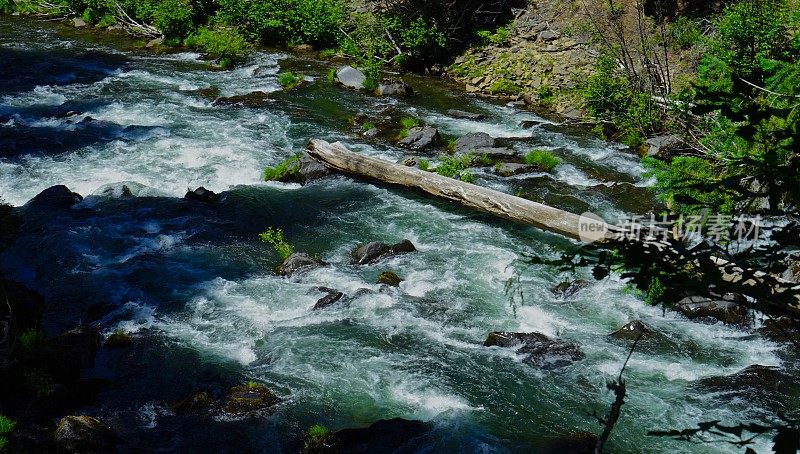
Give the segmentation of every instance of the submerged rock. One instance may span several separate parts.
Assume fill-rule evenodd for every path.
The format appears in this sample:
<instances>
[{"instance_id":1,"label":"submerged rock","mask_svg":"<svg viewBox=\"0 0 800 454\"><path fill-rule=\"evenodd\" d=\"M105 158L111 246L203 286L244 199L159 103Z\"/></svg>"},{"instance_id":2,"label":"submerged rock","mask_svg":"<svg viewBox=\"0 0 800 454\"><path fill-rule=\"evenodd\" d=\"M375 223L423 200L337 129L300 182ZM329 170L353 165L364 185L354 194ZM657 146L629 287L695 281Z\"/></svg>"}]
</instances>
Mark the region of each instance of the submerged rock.
<instances>
[{"instance_id":1,"label":"submerged rock","mask_svg":"<svg viewBox=\"0 0 800 454\"><path fill-rule=\"evenodd\" d=\"M381 242L372 242L356 248L352 253L352 263L361 265L373 263L387 256L397 255L416 251L416 248L410 240L405 239L400 242L391 246Z\"/></svg>"},{"instance_id":2,"label":"submerged rock","mask_svg":"<svg viewBox=\"0 0 800 454\"><path fill-rule=\"evenodd\" d=\"M730 294L720 299L714 299L698 296L687 297L681 300L675 305L675 309L690 319L715 319L727 324L736 325L747 325L749 321L748 310L738 302L738 296Z\"/></svg>"},{"instance_id":3,"label":"submerged rock","mask_svg":"<svg viewBox=\"0 0 800 454\"><path fill-rule=\"evenodd\" d=\"M447 111L448 115L454 118L460 119L477 120L482 120L487 118L486 114L477 113L473 113L455 109L451 109Z\"/></svg>"},{"instance_id":4,"label":"submerged rock","mask_svg":"<svg viewBox=\"0 0 800 454\"><path fill-rule=\"evenodd\" d=\"M300 166L297 172L301 184L306 184L313 181L325 178L333 174L330 169L306 153L303 153L300 159Z\"/></svg>"},{"instance_id":5,"label":"submerged rock","mask_svg":"<svg viewBox=\"0 0 800 454\"><path fill-rule=\"evenodd\" d=\"M129 348L133 345L133 340L128 334L120 330L118 330L108 336L103 345L106 348L116 348L120 349Z\"/></svg>"},{"instance_id":6,"label":"submerged rock","mask_svg":"<svg viewBox=\"0 0 800 454\"><path fill-rule=\"evenodd\" d=\"M474 133L470 133L457 139L454 145L454 150L459 153L464 153L475 152L476 149L485 148L493 148L495 143L494 139L489 134L482 132L476 132Z\"/></svg>"},{"instance_id":7,"label":"submerged rock","mask_svg":"<svg viewBox=\"0 0 800 454\"><path fill-rule=\"evenodd\" d=\"M186 193L184 197L189 200L192 200L208 204L216 203L219 199L219 195L212 191L208 190L201 186L194 190L190 190Z\"/></svg>"},{"instance_id":8,"label":"submerged rock","mask_svg":"<svg viewBox=\"0 0 800 454\"><path fill-rule=\"evenodd\" d=\"M504 162L498 164L495 168L496 174L500 176L507 177L524 174L533 173L537 172L539 169L535 166L525 164Z\"/></svg>"},{"instance_id":9,"label":"submerged rock","mask_svg":"<svg viewBox=\"0 0 800 454\"><path fill-rule=\"evenodd\" d=\"M363 72L350 66L343 66L337 70L335 77L335 81L346 87L358 90L364 89L364 84L366 80L366 77Z\"/></svg>"},{"instance_id":10,"label":"submerged rock","mask_svg":"<svg viewBox=\"0 0 800 454\"><path fill-rule=\"evenodd\" d=\"M60 420L54 433L54 439L57 444L67 451L74 453L107 452L113 451L115 447L121 441L110 428L103 424L95 418L88 416L66 416Z\"/></svg>"},{"instance_id":11,"label":"submerged rock","mask_svg":"<svg viewBox=\"0 0 800 454\"><path fill-rule=\"evenodd\" d=\"M776 319L766 319L761 327L756 330L761 336L774 341L781 342L800 341L800 325L788 317L780 317Z\"/></svg>"},{"instance_id":12,"label":"submerged rock","mask_svg":"<svg viewBox=\"0 0 800 454\"><path fill-rule=\"evenodd\" d=\"M713 376L696 381L692 386L709 391L722 392L739 392L754 389L760 389L783 390L789 385L790 377L778 367L758 365L751 365L731 375L723 376Z\"/></svg>"},{"instance_id":13,"label":"submerged rock","mask_svg":"<svg viewBox=\"0 0 800 454\"><path fill-rule=\"evenodd\" d=\"M187 90L182 92L184 93L208 99L215 99L219 98L220 91L217 87L213 86L208 87L200 88L192 90Z\"/></svg>"},{"instance_id":14,"label":"submerged rock","mask_svg":"<svg viewBox=\"0 0 800 454\"><path fill-rule=\"evenodd\" d=\"M394 81L388 80L380 83L375 91L377 95L382 96L411 96L415 93L409 85L399 81Z\"/></svg>"},{"instance_id":15,"label":"submerged rock","mask_svg":"<svg viewBox=\"0 0 800 454\"><path fill-rule=\"evenodd\" d=\"M560 436L545 443L543 452L549 454L562 454L566 453L573 454L594 454L598 439L597 435L591 432L576 432Z\"/></svg>"},{"instance_id":16,"label":"submerged rock","mask_svg":"<svg viewBox=\"0 0 800 454\"><path fill-rule=\"evenodd\" d=\"M279 403L280 399L276 396L267 388L261 384L251 382L244 384L232 387L225 398L222 409L224 412L237 417L242 417L255 416L264 412Z\"/></svg>"},{"instance_id":17,"label":"submerged rock","mask_svg":"<svg viewBox=\"0 0 800 454\"><path fill-rule=\"evenodd\" d=\"M41 192L28 202L25 207L41 209L49 209L68 208L84 200L81 195L71 191L65 185L57 185L46 189Z\"/></svg>"},{"instance_id":18,"label":"submerged rock","mask_svg":"<svg viewBox=\"0 0 800 454\"><path fill-rule=\"evenodd\" d=\"M395 418L387 420L380 420L365 428L345 429L332 433L327 437L322 451L328 453L366 453L391 452L395 453L406 452L417 452L423 448L426 443L420 443L419 439L432 432L432 427L427 423L420 421Z\"/></svg>"},{"instance_id":19,"label":"submerged rock","mask_svg":"<svg viewBox=\"0 0 800 454\"><path fill-rule=\"evenodd\" d=\"M185 398L173 403L170 407L173 412L178 415L203 413L209 411L215 403L215 401L211 394L206 391L198 391L193 393Z\"/></svg>"},{"instance_id":20,"label":"submerged rock","mask_svg":"<svg viewBox=\"0 0 800 454\"><path fill-rule=\"evenodd\" d=\"M327 264L321 260L306 253L301 252L297 252L292 254L278 267L277 271L279 275L289 276L297 272L310 270L311 269L321 267Z\"/></svg>"},{"instance_id":21,"label":"submerged rock","mask_svg":"<svg viewBox=\"0 0 800 454\"><path fill-rule=\"evenodd\" d=\"M544 369L553 369L566 366L576 361L584 358L584 354L577 345L568 342L551 339L545 335L537 332L525 333L503 332L492 332L485 341L483 345L488 347L495 346L505 348L515 348L517 353L525 355L523 362L532 366Z\"/></svg>"},{"instance_id":22,"label":"submerged rock","mask_svg":"<svg viewBox=\"0 0 800 454\"><path fill-rule=\"evenodd\" d=\"M246 94L227 97L218 97L212 102L212 106L219 107L238 107L259 108L267 106L273 101L268 93L261 91L256 91Z\"/></svg>"},{"instance_id":23,"label":"submerged rock","mask_svg":"<svg viewBox=\"0 0 800 454\"><path fill-rule=\"evenodd\" d=\"M590 286L590 282L582 279L577 279L573 281L565 281L560 283L556 286L550 289L555 296L566 299L571 297L580 291Z\"/></svg>"},{"instance_id":24,"label":"submerged rock","mask_svg":"<svg viewBox=\"0 0 800 454\"><path fill-rule=\"evenodd\" d=\"M377 282L379 284L384 284L395 287L399 287L399 284L403 281L398 275L393 272L389 271L383 271L379 276Z\"/></svg>"},{"instance_id":25,"label":"submerged rock","mask_svg":"<svg viewBox=\"0 0 800 454\"><path fill-rule=\"evenodd\" d=\"M320 310L332 305L341 300L344 295L341 291L333 290L328 292L328 294L317 301L312 310Z\"/></svg>"},{"instance_id":26,"label":"submerged rock","mask_svg":"<svg viewBox=\"0 0 800 454\"><path fill-rule=\"evenodd\" d=\"M618 330L608 335L614 339L636 340L640 335L642 339L653 337L655 333L643 323L637 319L626 324Z\"/></svg>"},{"instance_id":27,"label":"submerged rock","mask_svg":"<svg viewBox=\"0 0 800 454\"><path fill-rule=\"evenodd\" d=\"M441 142L441 138L437 129L429 126L422 126L420 127L415 127L408 130L408 135L398 142L400 145L413 150L426 150L438 146Z\"/></svg>"}]
</instances>

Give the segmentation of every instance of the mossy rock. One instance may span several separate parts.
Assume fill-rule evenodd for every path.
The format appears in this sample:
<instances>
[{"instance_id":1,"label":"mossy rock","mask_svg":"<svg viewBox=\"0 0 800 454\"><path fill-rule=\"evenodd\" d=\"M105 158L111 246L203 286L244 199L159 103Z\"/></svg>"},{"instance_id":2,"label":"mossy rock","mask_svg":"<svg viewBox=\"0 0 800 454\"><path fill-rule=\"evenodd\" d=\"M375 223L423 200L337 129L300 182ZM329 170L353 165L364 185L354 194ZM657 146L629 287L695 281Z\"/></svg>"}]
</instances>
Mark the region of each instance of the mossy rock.
<instances>
[{"instance_id":1,"label":"mossy rock","mask_svg":"<svg viewBox=\"0 0 800 454\"><path fill-rule=\"evenodd\" d=\"M70 452L111 452L120 441L111 429L93 417L85 416L67 416L61 419L58 424L54 434L54 439L58 445Z\"/></svg>"},{"instance_id":2,"label":"mossy rock","mask_svg":"<svg viewBox=\"0 0 800 454\"><path fill-rule=\"evenodd\" d=\"M117 330L108 337L104 343L104 347L109 348L130 348L133 344L133 340L128 334L121 330Z\"/></svg>"},{"instance_id":3,"label":"mossy rock","mask_svg":"<svg viewBox=\"0 0 800 454\"><path fill-rule=\"evenodd\" d=\"M215 401L213 397L206 391L199 391L190 395L185 398L175 402L171 406L171 408L174 413L179 415L183 414L200 413L206 411L211 408Z\"/></svg>"},{"instance_id":4,"label":"mossy rock","mask_svg":"<svg viewBox=\"0 0 800 454\"><path fill-rule=\"evenodd\" d=\"M398 275L393 272L389 271L384 271L379 275L377 283L380 284L384 284L395 287L399 287L399 284L403 281Z\"/></svg>"},{"instance_id":5,"label":"mossy rock","mask_svg":"<svg viewBox=\"0 0 800 454\"><path fill-rule=\"evenodd\" d=\"M258 383L250 382L245 384L235 386L230 389L224 401L223 408L223 412L239 417L244 417L262 413L280 402L279 398L263 385Z\"/></svg>"}]
</instances>

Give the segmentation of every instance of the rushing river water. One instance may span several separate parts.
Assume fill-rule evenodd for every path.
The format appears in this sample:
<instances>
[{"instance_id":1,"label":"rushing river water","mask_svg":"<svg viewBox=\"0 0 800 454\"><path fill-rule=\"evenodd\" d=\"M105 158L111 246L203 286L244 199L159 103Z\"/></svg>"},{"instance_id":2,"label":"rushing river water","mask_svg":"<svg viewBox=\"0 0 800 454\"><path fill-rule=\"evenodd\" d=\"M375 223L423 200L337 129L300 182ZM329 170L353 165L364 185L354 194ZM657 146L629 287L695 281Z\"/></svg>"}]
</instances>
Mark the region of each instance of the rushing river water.
<instances>
[{"instance_id":1,"label":"rushing river water","mask_svg":"<svg viewBox=\"0 0 800 454\"><path fill-rule=\"evenodd\" d=\"M452 136L474 131L515 138L515 147L550 149L564 161L552 174L506 180L478 171L476 182L578 212L593 210L609 218L653 207L637 157L625 149L512 107L467 97L436 81L409 79L420 95L406 100L376 98L330 86L323 63L277 52L259 52L240 68L227 72L209 71L196 53L157 55L94 42L73 32L26 21L0 19L0 197L19 206L50 185L63 184L87 198L68 212L32 219L20 239L0 259L6 274L41 291L48 300L47 328L52 334L74 326L92 303L112 304L115 310L99 321L106 332L120 328L134 335L135 347L128 353L102 351L90 375L112 377L115 383L84 411L101 417L135 446L168 450L290 451L307 427L318 422L332 429L365 426L379 419L398 417L431 421L437 429L425 442L429 452L532 452L546 445L549 439L572 431L601 430L589 412L605 413L612 398L604 384L618 373L630 345L606 336L630 320L639 319L665 335L663 341L636 350L626 371L629 396L609 447L616 452L693 452L699 446L646 436L647 430L690 427L704 420L752 421L797 401L797 392L772 399L708 392L693 385L700 379L733 373L752 364L781 365L785 360L779 346L737 328L691 322L642 303L616 277L597 282L565 301L548 290L559 282L581 277L524 261L530 255L556 257L571 243L557 236L491 219L412 193L337 177L303 187L261 182L262 169L301 149L310 137L341 141L359 152L397 161L405 152L391 145L366 141L349 132L348 119L360 111L374 113L389 105L416 116ZM271 416L254 420L183 420L171 414L169 403L199 388L219 392L243 379L263 382L284 400ZM501 330L536 331L578 343L587 357L565 368L545 372L525 364L511 351L481 346L488 332ZM319 255L332 265L289 280L271 274L278 258L256 235L270 226L280 227L296 248ZM372 241L394 242L408 237L420 251L362 267L349 265L349 253L357 244ZM223 97L259 90L272 93L275 102L258 109L215 106L192 90L216 86ZM300 70L314 79L310 86L284 93L275 80L281 67ZM351 296L346 303L313 312L317 286L333 287ZM181 199L187 188L199 186L223 193L221 203L209 207ZM505 282L517 274L525 299L512 305L504 292ZM377 274L389 268L405 279L399 288L379 288ZM472 121L448 117L449 108L485 113L488 120ZM701 447L703 451L740 451L727 443ZM136 197L113 197L124 181Z\"/></svg>"}]
</instances>

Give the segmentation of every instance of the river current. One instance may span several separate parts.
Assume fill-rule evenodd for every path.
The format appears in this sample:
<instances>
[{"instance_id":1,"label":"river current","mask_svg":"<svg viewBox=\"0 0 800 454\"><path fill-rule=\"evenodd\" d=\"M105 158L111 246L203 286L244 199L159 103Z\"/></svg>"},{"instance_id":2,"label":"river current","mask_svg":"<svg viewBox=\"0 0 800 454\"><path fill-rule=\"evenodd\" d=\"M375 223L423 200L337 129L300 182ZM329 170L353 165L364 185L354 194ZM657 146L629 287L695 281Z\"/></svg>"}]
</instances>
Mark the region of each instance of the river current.
<instances>
[{"instance_id":1,"label":"river current","mask_svg":"<svg viewBox=\"0 0 800 454\"><path fill-rule=\"evenodd\" d=\"M629 395L609 446L613 452L740 452L728 444L697 445L646 436L648 430L692 427L701 420L758 421L782 402L702 390L693 385L704 378L731 374L753 364L782 366L781 346L731 326L693 322L645 304L616 277L594 282L588 269L576 275L525 261L530 256L554 257L573 246L569 240L531 228L511 225L408 192L338 176L305 186L261 181L262 170L301 149L310 137L342 142L355 151L396 161L406 152L390 144L369 141L350 131L347 120L361 111L371 114L390 106L421 119L451 136L477 131L514 139L514 147L549 149L564 161L552 174L500 180L488 170L475 173L479 183L579 213L590 209L610 219L625 213L643 213L654 205L636 155L628 149L503 103L470 98L437 81L409 78L418 95L406 100L377 98L329 85L326 64L297 55L263 50L233 71L211 71L196 53L155 55L40 23L2 18L0 28L0 198L19 207L46 188L61 183L86 198L66 214L37 219L0 258L0 265L9 276L39 290L47 298L46 329L53 334L76 325L91 304L110 304L113 310L99 321L105 333L120 329L132 334L136 346L128 353L102 351L90 375L112 377L114 385L84 412L97 415L138 446L171 451L224 450L289 451L309 425L322 424L333 430L365 426L379 419L398 417L428 421L436 426L429 452L537 452L552 438L574 431L601 431L591 412L605 413L613 398L605 383L617 375L630 346L607 336L629 321L639 319L665 336L664 342L635 351L625 373ZM183 421L171 414L169 403L201 388L223 392L226 386L251 379L265 384L283 400L272 415L254 420ZM489 331L539 332L579 344L587 357L565 368L549 371L532 368L511 351L481 346ZM296 249L317 254L330 265L290 279L271 273L279 258L256 235L270 226L280 227ZM359 268L348 263L351 249L368 241L395 242L409 238L419 251ZM267 91L275 102L255 108L215 106L195 90L215 86L221 97ZM276 81L281 67L302 72L313 81L306 87L284 92ZM312 312L321 285L350 295L346 303ZM220 203L211 207L183 200L187 189L202 186L222 194ZM564 301L549 288L576 277L591 280L591 286ZM380 288L375 278L386 269L404 278L399 288ZM487 120L462 120L446 114L452 108L487 114ZM504 287L512 277L525 298L511 301ZM123 182L136 197L118 197Z\"/></svg>"}]
</instances>

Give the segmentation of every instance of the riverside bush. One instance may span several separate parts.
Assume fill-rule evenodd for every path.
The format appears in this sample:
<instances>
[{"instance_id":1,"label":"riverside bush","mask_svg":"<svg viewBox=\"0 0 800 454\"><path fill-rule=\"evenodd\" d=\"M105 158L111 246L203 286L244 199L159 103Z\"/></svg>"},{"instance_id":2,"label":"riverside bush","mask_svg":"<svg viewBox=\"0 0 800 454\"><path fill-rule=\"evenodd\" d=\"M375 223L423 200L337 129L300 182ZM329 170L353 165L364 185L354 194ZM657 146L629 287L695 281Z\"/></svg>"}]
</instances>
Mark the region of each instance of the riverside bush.
<instances>
[{"instance_id":1,"label":"riverside bush","mask_svg":"<svg viewBox=\"0 0 800 454\"><path fill-rule=\"evenodd\" d=\"M285 89L290 89L297 86L299 84L305 79L302 73L295 74L290 71L279 73L277 79L279 84Z\"/></svg>"},{"instance_id":2,"label":"riverside bush","mask_svg":"<svg viewBox=\"0 0 800 454\"><path fill-rule=\"evenodd\" d=\"M226 28L210 29L203 26L189 36L185 41L185 45L190 48L202 52L219 59L220 63L223 68L227 68L240 61L254 48L236 28Z\"/></svg>"},{"instance_id":3,"label":"riverside bush","mask_svg":"<svg viewBox=\"0 0 800 454\"><path fill-rule=\"evenodd\" d=\"M525 159L526 164L536 166L546 172L550 172L561 163L560 159L549 152L544 150L532 150L526 154Z\"/></svg>"},{"instance_id":4,"label":"riverside bush","mask_svg":"<svg viewBox=\"0 0 800 454\"><path fill-rule=\"evenodd\" d=\"M294 251L293 246L285 240L281 229L270 227L266 231L259 234L259 239L263 242L271 245L282 260L286 260Z\"/></svg>"},{"instance_id":5,"label":"riverside bush","mask_svg":"<svg viewBox=\"0 0 800 454\"><path fill-rule=\"evenodd\" d=\"M4 415L0 414L0 452L3 452L8 442L7 435L11 433L14 429L16 425L14 421Z\"/></svg>"},{"instance_id":6,"label":"riverside bush","mask_svg":"<svg viewBox=\"0 0 800 454\"><path fill-rule=\"evenodd\" d=\"M264 181L277 181L282 180L291 175L295 174L299 171L301 154L298 153L286 159L274 167L268 167L264 169Z\"/></svg>"}]
</instances>

